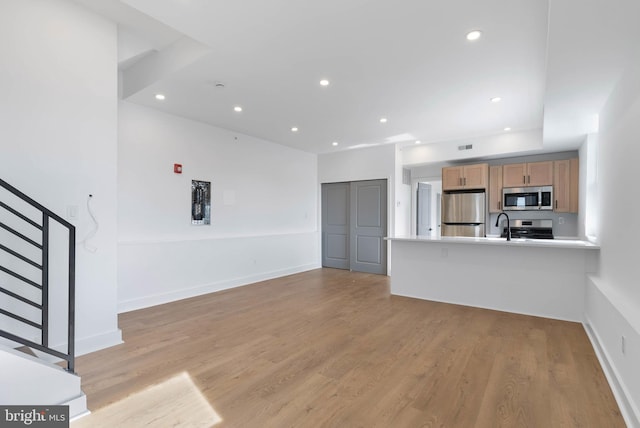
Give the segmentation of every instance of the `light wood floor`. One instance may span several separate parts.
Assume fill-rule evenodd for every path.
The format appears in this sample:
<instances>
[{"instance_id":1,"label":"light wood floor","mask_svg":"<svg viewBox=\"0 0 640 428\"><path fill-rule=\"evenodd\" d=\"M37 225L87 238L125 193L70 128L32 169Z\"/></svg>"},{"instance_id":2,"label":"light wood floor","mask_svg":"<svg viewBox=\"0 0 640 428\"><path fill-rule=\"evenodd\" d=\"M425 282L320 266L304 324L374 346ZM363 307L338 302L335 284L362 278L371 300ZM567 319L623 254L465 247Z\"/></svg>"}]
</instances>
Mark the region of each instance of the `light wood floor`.
<instances>
[{"instance_id":1,"label":"light wood floor","mask_svg":"<svg viewBox=\"0 0 640 428\"><path fill-rule=\"evenodd\" d=\"M96 413L83 422L84 426L170 426L175 423L161 418L126 418L126 412L156 414L151 408L182 407L178 400L187 396L185 391L201 396L222 421L214 426L245 427L542 427L625 427L620 413L587 336L580 324L392 296L388 277L329 269L322 269L120 315L125 344L78 358L77 367L90 409ZM144 393L179 383L173 399L146 399ZM182 426L207 426L211 422L188 420L189 415L208 414L190 409L181 418ZM121 419L110 419L115 412ZM123 425L116 420L130 421Z\"/></svg>"}]
</instances>

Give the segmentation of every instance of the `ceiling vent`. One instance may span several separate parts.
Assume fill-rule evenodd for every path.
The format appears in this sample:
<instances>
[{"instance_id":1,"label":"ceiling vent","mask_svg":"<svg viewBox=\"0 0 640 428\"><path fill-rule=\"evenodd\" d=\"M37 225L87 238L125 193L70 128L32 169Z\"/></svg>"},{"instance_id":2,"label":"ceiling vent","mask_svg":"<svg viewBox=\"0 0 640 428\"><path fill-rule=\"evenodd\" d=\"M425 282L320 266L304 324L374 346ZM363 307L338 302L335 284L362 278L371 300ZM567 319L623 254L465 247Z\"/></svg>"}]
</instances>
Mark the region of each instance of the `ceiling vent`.
<instances>
[{"instance_id":1,"label":"ceiling vent","mask_svg":"<svg viewBox=\"0 0 640 428\"><path fill-rule=\"evenodd\" d=\"M458 146L458 150L461 151L470 150L474 147L473 146L472 144L468 144L466 145L462 145Z\"/></svg>"}]
</instances>

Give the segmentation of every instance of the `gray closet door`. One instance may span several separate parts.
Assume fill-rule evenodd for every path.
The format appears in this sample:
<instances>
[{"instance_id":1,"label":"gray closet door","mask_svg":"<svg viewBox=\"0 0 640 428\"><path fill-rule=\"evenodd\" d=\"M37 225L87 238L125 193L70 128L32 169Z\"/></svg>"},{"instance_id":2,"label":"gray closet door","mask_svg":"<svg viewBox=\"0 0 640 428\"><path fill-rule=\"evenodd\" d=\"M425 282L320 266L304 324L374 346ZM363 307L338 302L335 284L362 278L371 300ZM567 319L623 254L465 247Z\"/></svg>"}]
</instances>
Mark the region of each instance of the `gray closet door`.
<instances>
[{"instance_id":1,"label":"gray closet door","mask_svg":"<svg viewBox=\"0 0 640 428\"><path fill-rule=\"evenodd\" d=\"M349 249L350 217L350 183L332 183L328 184L322 184L322 256L322 266L343 269L350 269L349 257L350 253Z\"/></svg>"},{"instance_id":2,"label":"gray closet door","mask_svg":"<svg viewBox=\"0 0 640 428\"><path fill-rule=\"evenodd\" d=\"M387 243L382 239L386 236L387 214L387 180L370 180L372 181L351 182L351 204L350 251L350 269L354 271L382 274L387 274Z\"/></svg>"}]
</instances>

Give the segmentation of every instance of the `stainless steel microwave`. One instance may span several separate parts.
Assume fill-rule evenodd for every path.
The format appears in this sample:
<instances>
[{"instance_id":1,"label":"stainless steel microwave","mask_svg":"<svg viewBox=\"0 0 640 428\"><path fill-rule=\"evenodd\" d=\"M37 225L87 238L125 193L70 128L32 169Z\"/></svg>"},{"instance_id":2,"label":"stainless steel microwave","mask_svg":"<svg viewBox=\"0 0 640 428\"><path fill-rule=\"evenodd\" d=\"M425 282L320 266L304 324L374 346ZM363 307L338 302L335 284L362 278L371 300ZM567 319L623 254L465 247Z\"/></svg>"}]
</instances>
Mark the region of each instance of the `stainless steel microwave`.
<instances>
[{"instance_id":1,"label":"stainless steel microwave","mask_svg":"<svg viewBox=\"0 0 640 428\"><path fill-rule=\"evenodd\" d=\"M546 210L553 210L553 186L544 186L542 187L503 188L503 194L502 203L504 211Z\"/></svg>"}]
</instances>

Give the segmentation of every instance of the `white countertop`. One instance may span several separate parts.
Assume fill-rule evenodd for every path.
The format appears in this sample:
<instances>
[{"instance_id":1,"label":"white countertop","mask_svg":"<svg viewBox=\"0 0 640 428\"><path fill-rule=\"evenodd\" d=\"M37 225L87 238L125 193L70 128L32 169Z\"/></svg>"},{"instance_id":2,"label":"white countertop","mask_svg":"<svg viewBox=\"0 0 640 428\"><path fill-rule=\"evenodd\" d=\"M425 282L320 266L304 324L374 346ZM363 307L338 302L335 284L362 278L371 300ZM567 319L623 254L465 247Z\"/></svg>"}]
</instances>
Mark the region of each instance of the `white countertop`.
<instances>
[{"instance_id":1,"label":"white countertop","mask_svg":"<svg viewBox=\"0 0 640 428\"><path fill-rule=\"evenodd\" d=\"M546 239L514 238L510 241L506 241L506 238L494 237L441 237L419 236L408 236L386 237L385 239L391 241L419 242L428 243L455 244L486 245L529 247L562 248L575 249L580 249L599 250L600 246L587 241L576 239Z\"/></svg>"}]
</instances>

